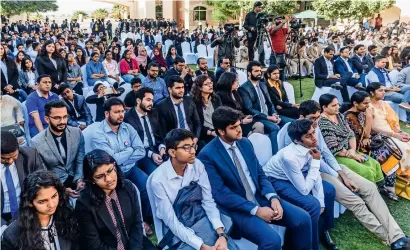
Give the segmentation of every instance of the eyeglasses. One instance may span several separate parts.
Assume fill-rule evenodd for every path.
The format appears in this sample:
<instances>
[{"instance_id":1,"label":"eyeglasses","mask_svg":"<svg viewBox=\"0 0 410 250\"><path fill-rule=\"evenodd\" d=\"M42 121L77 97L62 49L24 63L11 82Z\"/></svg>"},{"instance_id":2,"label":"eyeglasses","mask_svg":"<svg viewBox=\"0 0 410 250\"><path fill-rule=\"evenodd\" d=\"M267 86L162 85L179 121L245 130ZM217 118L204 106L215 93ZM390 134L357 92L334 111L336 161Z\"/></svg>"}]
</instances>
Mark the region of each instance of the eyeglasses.
<instances>
[{"instance_id":1,"label":"eyeglasses","mask_svg":"<svg viewBox=\"0 0 410 250\"><path fill-rule=\"evenodd\" d=\"M193 148L196 152L198 146L196 145L198 144L193 144L191 145L186 145L179 147L175 148L177 149L181 148L185 150L185 152L191 152Z\"/></svg>"},{"instance_id":2,"label":"eyeglasses","mask_svg":"<svg viewBox=\"0 0 410 250\"><path fill-rule=\"evenodd\" d=\"M229 65L231 63L229 62L223 62L223 64L225 64Z\"/></svg>"},{"instance_id":3,"label":"eyeglasses","mask_svg":"<svg viewBox=\"0 0 410 250\"><path fill-rule=\"evenodd\" d=\"M60 117L56 117L48 116L48 117L53 119L54 120L58 121L59 122L63 120L67 120L68 118L68 116Z\"/></svg>"},{"instance_id":4,"label":"eyeglasses","mask_svg":"<svg viewBox=\"0 0 410 250\"><path fill-rule=\"evenodd\" d=\"M104 181L108 175L109 176L111 177L114 172L116 172L116 168L115 167L111 167L113 168L108 169L106 173L100 174L96 176L93 177L94 180L99 181L103 179L104 177Z\"/></svg>"}]
</instances>

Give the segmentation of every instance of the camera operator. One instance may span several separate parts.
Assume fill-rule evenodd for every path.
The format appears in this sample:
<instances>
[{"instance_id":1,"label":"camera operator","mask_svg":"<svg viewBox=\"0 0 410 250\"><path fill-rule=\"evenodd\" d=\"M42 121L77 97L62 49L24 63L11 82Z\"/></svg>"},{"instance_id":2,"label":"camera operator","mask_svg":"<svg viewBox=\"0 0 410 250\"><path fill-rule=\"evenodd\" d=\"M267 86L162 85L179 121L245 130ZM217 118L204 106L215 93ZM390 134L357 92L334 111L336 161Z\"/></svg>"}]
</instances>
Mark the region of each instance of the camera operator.
<instances>
[{"instance_id":1,"label":"camera operator","mask_svg":"<svg viewBox=\"0 0 410 250\"><path fill-rule=\"evenodd\" d=\"M211 43L211 48L213 48L218 45L218 61L224 57L228 57L232 63L233 62L235 61L235 52L234 47L239 48L240 45L237 32L234 30L234 26L231 24L226 24L224 28L226 30L225 31L222 36L220 36Z\"/></svg>"},{"instance_id":2,"label":"camera operator","mask_svg":"<svg viewBox=\"0 0 410 250\"><path fill-rule=\"evenodd\" d=\"M257 22L257 15L262 11L263 7L263 3L259 1L258 1L254 3L254 5L253 10L246 15L244 22L243 28L247 30L248 50L248 57L249 61L253 61L254 57L254 46L257 36L257 26L256 28Z\"/></svg>"},{"instance_id":3,"label":"camera operator","mask_svg":"<svg viewBox=\"0 0 410 250\"><path fill-rule=\"evenodd\" d=\"M284 21L282 16L277 16L274 18L275 26L270 27L268 31L271 38L272 48L276 55L277 64L279 65L280 69L280 78L283 83L285 80L286 56L286 41L287 37L290 32L289 28L286 27L289 20L289 16L285 16ZM270 59L270 65L274 64L273 62L274 58L272 55Z\"/></svg>"}]
</instances>

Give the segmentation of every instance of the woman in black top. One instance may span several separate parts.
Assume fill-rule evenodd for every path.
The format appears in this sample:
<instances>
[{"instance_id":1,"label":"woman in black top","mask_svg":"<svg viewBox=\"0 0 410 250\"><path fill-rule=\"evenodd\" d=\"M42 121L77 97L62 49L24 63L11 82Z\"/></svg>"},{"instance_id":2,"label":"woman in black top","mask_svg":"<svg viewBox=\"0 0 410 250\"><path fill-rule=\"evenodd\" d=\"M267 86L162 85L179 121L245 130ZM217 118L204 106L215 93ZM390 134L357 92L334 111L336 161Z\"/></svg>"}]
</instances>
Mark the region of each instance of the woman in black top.
<instances>
[{"instance_id":1,"label":"woman in black top","mask_svg":"<svg viewBox=\"0 0 410 250\"><path fill-rule=\"evenodd\" d=\"M75 210L78 218L80 229L80 249L89 250L143 250L155 249L149 241L143 234L142 219L138 192L136 187L128 180L124 179L121 171L112 157L104 151L96 148L85 156L83 167L84 177L86 184L85 188L81 193L81 197L77 200Z\"/></svg>"},{"instance_id":2,"label":"woman in black top","mask_svg":"<svg viewBox=\"0 0 410 250\"><path fill-rule=\"evenodd\" d=\"M0 66L1 82L1 91L5 94L12 96L22 102L26 101L27 95L25 91L21 89L21 87L18 82L19 74L18 69L14 61L9 57L5 53L5 49L1 44L0 49L0 60L1 68Z\"/></svg>"},{"instance_id":3,"label":"woman in black top","mask_svg":"<svg viewBox=\"0 0 410 250\"><path fill-rule=\"evenodd\" d=\"M19 217L4 231L1 243L1 249L6 250L36 250L51 249L72 250L77 249L78 237L78 225L73 210L68 201L64 192L64 187L60 180L52 173L46 170L37 170L26 177L23 184L20 196Z\"/></svg>"},{"instance_id":4,"label":"woman in black top","mask_svg":"<svg viewBox=\"0 0 410 250\"><path fill-rule=\"evenodd\" d=\"M234 73L230 72L226 72L221 75L218 81L216 86L217 92L216 94L221 98L222 105L227 106L242 112L243 106L242 98L241 97L237 90L239 87L239 81L238 76ZM264 127L262 123L253 121L252 116L247 116L242 119L241 124L244 136L248 136L252 133L264 133Z\"/></svg>"},{"instance_id":5,"label":"woman in black top","mask_svg":"<svg viewBox=\"0 0 410 250\"><path fill-rule=\"evenodd\" d=\"M45 74L50 75L52 82L52 87L51 91L57 93L58 93L58 89L60 84L67 82L67 68L64 60L60 54L56 50L54 43L51 41L46 41L42 47L40 54L37 58L35 62L36 68L39 75Z\"/></svg>"},{"instance_id":6,"label":"woman in black top","mask_svg":"<svg viewBox=\"0 0 410 250\"><path fill-rule=\"evenodd\" d=\"M116 46L112 48L112 59L116 61L118 63L120 62L121 58L120 52L120 48L117 46Z\"/></svg>"}]
</instances>

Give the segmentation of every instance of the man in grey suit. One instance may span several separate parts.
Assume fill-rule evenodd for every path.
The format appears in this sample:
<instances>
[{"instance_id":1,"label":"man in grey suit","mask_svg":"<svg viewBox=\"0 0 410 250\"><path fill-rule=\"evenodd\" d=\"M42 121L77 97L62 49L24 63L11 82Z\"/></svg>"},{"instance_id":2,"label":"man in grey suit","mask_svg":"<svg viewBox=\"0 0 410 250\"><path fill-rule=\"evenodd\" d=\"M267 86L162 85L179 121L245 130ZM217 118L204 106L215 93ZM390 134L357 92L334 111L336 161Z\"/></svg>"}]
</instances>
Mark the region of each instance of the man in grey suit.
<instances>
[{"instance_id":1,"label":"man in grey suit","mask_svg":"<svg viewBox=\"0 0 410 250\"><path fill-rule=\"evenodd\" d=\"M68 115L66 105L63 100L55 100L45 105L45 121L49 124L48 128L44 130L32 138L32 146L36 148L39 153L46 168L54 173L63 182L66 189L66 194L72 198L79 198L79 191L84 187L83 176L83 161L85 153L84 139L80 129L75 127L67 126L67 121Z\"/></svg>"}]
</instances>

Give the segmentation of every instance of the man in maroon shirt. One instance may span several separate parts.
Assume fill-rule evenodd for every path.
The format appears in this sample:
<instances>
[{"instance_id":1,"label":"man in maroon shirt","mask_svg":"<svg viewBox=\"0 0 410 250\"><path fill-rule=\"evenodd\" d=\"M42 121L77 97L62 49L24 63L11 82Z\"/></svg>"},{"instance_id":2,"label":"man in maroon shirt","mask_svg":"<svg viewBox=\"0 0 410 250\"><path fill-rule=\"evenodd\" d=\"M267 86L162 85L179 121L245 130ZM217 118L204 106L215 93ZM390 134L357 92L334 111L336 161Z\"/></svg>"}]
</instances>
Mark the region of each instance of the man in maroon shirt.
<instances>
[{"instance_id":1,"label":"man in maroon shirt","mask_svg":"<svg viewBox=\"0 0 410 250\"><path fill-rule=\"evenodd\" d=\"M286 41L289 30L286 26L289 19L288 15L284 17L284 23L283 21L283 17L281 16L277 16L274 18L275 26L273 26L268 30L271 38L272 46L273 51L276 53L276 59L281 69L280 72L280 78L283 83L285 80L286 56ZM270 64L272 65L273 63L274 58L275 57L271 56Z\"/></svg>"}]
</instances>

